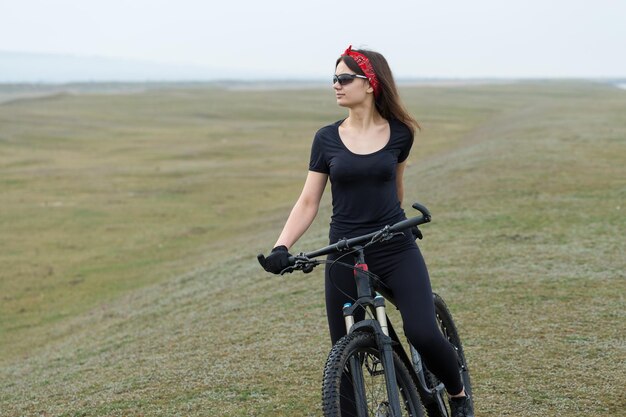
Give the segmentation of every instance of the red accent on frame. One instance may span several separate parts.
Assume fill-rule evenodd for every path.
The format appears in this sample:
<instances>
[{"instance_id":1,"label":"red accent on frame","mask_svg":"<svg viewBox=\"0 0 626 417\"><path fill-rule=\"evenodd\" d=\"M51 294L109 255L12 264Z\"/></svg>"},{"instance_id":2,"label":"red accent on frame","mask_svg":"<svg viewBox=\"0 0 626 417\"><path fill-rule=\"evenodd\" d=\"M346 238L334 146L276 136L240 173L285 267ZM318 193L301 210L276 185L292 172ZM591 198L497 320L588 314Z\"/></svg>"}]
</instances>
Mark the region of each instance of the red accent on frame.
<instances>
[{"instance_id":1,"label":"red accent on frame","mask_svg":"<svg viewBox=\"0 0 626 417\"><path fill-rule=\"evenodd\" d=\"M355 264L355 268L358 268L354 270L354 274L356 277L357 271L358 273L357 269L360 269L367 272L368 271L368 267L367 264L363 263L359 264Z\"/></svg>"}]
</instances>

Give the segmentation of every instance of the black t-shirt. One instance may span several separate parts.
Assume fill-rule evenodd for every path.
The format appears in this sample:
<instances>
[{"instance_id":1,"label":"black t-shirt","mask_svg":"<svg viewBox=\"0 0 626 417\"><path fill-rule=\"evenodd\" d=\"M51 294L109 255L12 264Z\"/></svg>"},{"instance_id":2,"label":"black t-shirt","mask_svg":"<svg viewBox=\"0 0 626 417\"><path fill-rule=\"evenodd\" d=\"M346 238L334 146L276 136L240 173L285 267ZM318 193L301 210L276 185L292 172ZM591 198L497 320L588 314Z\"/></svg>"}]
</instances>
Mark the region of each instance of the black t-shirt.
<instances>
[{"instance_id":1,"label":"black t-shirt","mask_svg":"<svg viewBox=\"0 0 626 417\"><path fill-rule=\"evenodd\" d=\"M332 241L345 237L349 238L371 232L405 218L405 214L398 199L396 181L397 165L408 157L413 141L413 134L406 125L397 120L390 120L390 137L388 143L381 149L373 153L362 155L351 152L341 140L338 129L343 120L321 128L316 134L312 146L309 170L330 175L333 211L330 234Z\"/></svg>"}]
</instances>

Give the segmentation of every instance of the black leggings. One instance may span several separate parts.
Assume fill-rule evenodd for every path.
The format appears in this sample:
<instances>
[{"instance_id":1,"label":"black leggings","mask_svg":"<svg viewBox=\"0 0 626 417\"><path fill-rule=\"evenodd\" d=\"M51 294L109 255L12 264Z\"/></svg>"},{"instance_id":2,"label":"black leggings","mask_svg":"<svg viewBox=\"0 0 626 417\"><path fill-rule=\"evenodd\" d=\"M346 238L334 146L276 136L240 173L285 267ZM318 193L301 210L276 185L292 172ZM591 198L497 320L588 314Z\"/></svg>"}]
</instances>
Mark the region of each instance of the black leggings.
<instances>
[{"instance_id":1,"label":"black leggings","mask_svg":"<svg viewBox=\"0 0 626 417\"><path fill-rule=\"evenodd\" d=\"M365 259L369 270L378 276L382 282L378 284L385 292L390 294L401 314L404 325L404 332L411 344L418 350L426 365L444 384L448 392L453 395L458 394L463 387L459 372L456 353L453 347L443 336L437 326L430 282L425 262L410 232L397 236L386 242L373 245L365 250ZM326 307L332 344L346 334L342 308L346 302L353 302L357 296L353 270L340 265L327 264L325 276ZM354 258L351 254L339 261L353 265ZM355 314L355 320L363 319L365 313L361 311L359 315ZM328 257L330 261L337 259L340 255L335 254Z\"/></svg>"}]
</instances>

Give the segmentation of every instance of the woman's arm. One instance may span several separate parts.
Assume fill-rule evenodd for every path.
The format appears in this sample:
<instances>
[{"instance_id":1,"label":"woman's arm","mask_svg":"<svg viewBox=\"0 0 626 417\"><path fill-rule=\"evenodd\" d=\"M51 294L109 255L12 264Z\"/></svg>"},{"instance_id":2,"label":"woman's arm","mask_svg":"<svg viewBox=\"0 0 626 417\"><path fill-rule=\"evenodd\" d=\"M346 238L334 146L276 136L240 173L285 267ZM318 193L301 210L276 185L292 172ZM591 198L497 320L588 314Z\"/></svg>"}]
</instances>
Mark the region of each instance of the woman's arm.
<instances>
[{"instance_id":1,"label":"woman's arm","mask_svg":"<svg viewBox=\"0 0 626 417\"><path fill-rule=\"evenodd\" d=\"M400 203L402 206L404 194L403 177L403 176L406 165L406 160L397 165L396 182L398 199Z\"/></svg>"},{"instance_id":2,"label":"woman's arm","mask_svg":"<svg viewBox=\"0 0 626 417\"><path fill-rule=\"evenodd\" d=\"M320 201L327 183L328 175L312 171L309 171L301 194L294 206L278 239L274 247L283 245L289 248L302 236L312 223L316 216L319 208Z\"/></svg>"}]
</instances>

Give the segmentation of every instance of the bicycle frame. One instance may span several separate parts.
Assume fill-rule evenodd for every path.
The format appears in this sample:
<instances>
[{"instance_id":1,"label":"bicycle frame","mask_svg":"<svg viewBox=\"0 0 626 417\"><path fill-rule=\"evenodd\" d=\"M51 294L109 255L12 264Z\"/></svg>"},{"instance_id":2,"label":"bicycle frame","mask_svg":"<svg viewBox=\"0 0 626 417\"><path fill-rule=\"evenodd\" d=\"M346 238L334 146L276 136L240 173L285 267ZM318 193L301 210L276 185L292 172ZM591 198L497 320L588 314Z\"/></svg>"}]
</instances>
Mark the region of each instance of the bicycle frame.
<instances>
[{"instance_id":1,"label":"bicycle frame","mask_svg":"<svg viewBox=\"0 0 626 417\"><path fill-rule=\"evenodd\" d=\"M367 265L364 259L364 248L359 246L354 248L356 252L356 263L354 272L357 288L358 298L353 304L349 303L345 304L343 310L347 334L356 331L364 331L373 333L380 350L390 409L392 417L401 417L399 394L396 384L396 377L393 362L393 346L395 342L389 336L384 297L376 295L372 287L370 278L367 274ZM360 407L357 411L358 417L367 417L367 410L363 409L365 395L360 363L356 363L357 359L353 357L350 363L350 370L354 380L356 402ZM372 309L377 319L366 319L355 323L353 318L355 310L359 308Z\"/></svg>"},{"instance_id":2,"label":"bicycle frame","mask_svg":"<svg viewBox=\"0 0 626 417\"><path fill-rule=\"evenodd\" d=\"M353 303L346 303L343 308L343 312L347 333L362 331L373 333L380 350L385 374L387 392L391 410L393 416L401 416L399 394L396 384L396 379L392 356L393 350L397 353L411 374L422 400L427 400L429 404L434 402L443 414L447 416L447 410L444 403L445 393L445 386L441 383L432 389L428 387L424 375L421 357L415 349L411 349L411 357L407 354L400 341L399 337L386 314L386 306L385 297L393 303L392 297L377 294L372 285L371 278L367 273L368 268L364 258L364 251L362 247L358 246L352 249L356 251L354 273L357 290L357 300ZM363 384L360 373L355 371L360 368L360 364L351 363L351 374L357 376L354 380L357 404L363 404ZM365 319L354 323L354 313L358 308L370 309L375 319ZM357 410L359 417L366 416L367 410Z\"/></svg>"}]
</instances>

